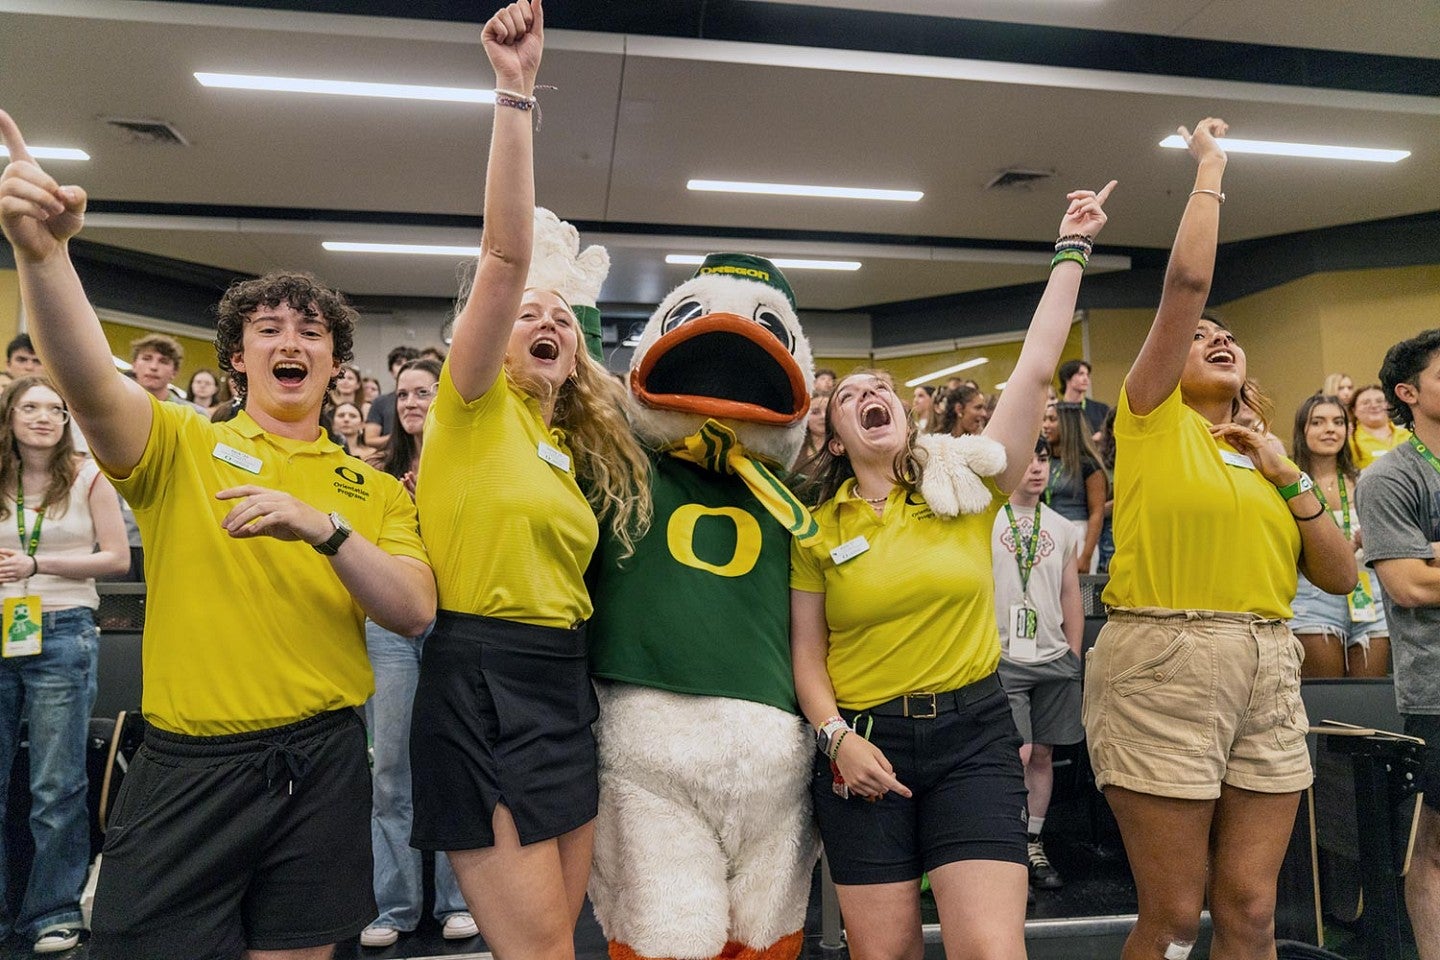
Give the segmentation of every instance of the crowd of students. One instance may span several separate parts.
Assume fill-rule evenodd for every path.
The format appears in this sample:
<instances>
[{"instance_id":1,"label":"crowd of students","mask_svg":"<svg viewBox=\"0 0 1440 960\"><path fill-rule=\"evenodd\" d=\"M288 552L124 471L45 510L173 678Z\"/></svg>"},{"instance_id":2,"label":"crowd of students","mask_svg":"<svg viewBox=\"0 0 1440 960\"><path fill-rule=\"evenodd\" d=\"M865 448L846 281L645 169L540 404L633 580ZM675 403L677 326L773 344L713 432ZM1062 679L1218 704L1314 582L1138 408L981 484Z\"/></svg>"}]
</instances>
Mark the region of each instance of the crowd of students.
<instances>
[{"instance_id":1,"label":"crowd of students","mask_svg":"<svg viewBox=\"0 0 1440 960\"><path fill-rule=\"evenodd\" d=\"M324 958L346 937L385 946L419 921L420 849L437 851L437 914L457 937L481 933L497 957L568 957L589 874L599 792L585 626L594 609L584 576L602 536L624 555L650 526L650 458L624 420L624 387L588 356L572 306L554 290L528 286L535 195L530 114L543 45L542 4L519 0L487 22L483 35L497 87L480 260L444 361L391 351L392 395L350 367L356 315L342 297L305 275L277 274L232 285L217 310L217 366L174 393L180 345L159 334L135 342L132 379L120 376L66 246L83 224L85 192L56 182L30 157L15 122L0 112L0 131L13 159L0 180L0 219L15 256L32 337L6 351L15 378L0 402L0 583L5 598L0 689L0 761L7 771L29 702L36 861L14 929L50 953L78 942L85 861L83 730L95 692L94 580L127 566L118 489L146 543L145 736L109 821L92 918L91 956ZM1027 892L1061 884L1042 847L1054 746L1086 740L1097 780L1118 820L1139 893L1139 916L1124 957L1186 957L1208 895L1216 957L1273 955L1275 884L1300 792L1312 781L1299 688L1303 659L1356 673L1376 670L1385 636L1395 642L1398 699L1411 732L1440 736L1433 629L1440 593L1433 543L1440 540L1440 331L1393 347L1376 387L1316 395L1296 413L1293 460L1265 433L1270 414L1235 335L1206 313L1223 202L1224 122L1211 118L1181 132L1196 163L1154 322L1112 410L1088 397L1090 366L1075 360L1055 372L1113 183L1067 195L1051 271L1006 390L993 400L968 383L902 400L884 371L819 372L798 480L819 532L791 544L790 617L794 686L803 718L818 733L810 795L856 958L920 955L919 878L929 875L948 956L1023 957ZM1407 896L1422 951L1440 949L1440 789L1429 793ZM1108 568L1108 623L1082 663L1079 574ZM216 571L226 592L192 590L199 568ZM942 511L935 484L951 484L955 509ZM72 418L93 459L75 455ZM1424 774L1440 788L1439 752Z\"/></svg>"}]
</instances>

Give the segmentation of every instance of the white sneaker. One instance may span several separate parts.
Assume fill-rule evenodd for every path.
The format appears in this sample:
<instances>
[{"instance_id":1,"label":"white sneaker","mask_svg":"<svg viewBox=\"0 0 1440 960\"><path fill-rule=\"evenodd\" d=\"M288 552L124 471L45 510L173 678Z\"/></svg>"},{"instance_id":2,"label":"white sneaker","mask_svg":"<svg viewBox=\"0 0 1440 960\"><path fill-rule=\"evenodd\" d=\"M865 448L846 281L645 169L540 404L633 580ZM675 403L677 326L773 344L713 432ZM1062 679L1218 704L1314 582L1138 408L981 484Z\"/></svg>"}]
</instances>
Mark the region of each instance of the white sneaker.
<instances>
[{"instance_id":1,"label":"white sneaker","mask_svg":"<svg viewBox=\"0 0 1440 960\"><path fill-rule=\"evenodd\" d=\"M34 953L41 954L56 953L70 950L78 945L80 938L80 930L76 928L58 928L43 933L35 942L33 946Z\"/></svg>"},{"instance_id":2,"label":"white sneaker","mask_svg":"<svg viewBox=\"0 0 1440 960\"><path fill-rule=\"evenodd\" d=\"M387 947L397 943L401 932L393 927L381 925L374 925L366 928L361 932L359 940L362 947Z\"/></svg>"},{"instance_id":3,"label":"white sneaker","mask_svg":"<svg viewBox=\"0 0 1440 960\"><path fill-rule=\"evenodd\" d=\"M442 937L447 940L457 940L473 938L479 935L478 927L471 914L467 912L453 914L446 918L443 926Z\"/></svg>"}]
</instances>

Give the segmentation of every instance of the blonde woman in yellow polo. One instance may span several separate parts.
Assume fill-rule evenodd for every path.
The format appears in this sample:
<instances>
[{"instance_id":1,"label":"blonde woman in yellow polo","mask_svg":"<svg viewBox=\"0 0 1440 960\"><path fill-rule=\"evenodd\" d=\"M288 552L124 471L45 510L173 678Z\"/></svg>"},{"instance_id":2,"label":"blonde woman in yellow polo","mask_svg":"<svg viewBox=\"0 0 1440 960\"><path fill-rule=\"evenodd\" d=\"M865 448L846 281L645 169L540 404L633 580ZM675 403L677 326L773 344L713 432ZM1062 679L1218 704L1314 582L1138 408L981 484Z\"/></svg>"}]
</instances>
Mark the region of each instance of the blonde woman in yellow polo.
<instances>
[{"instance_id":1,"label":"blonde woman in yellow polo","mask_svg":"<svg viewBox=\"0 0 1440 960\"><path fill-rule=\"evenodd\" d=\"M948 955L1023 958L1028 874L1024 775L1019 759L1020 739L996 672L1000 656L991 561L991 533L1000 507L1029 467L1050 383L1069 328L1091 242L1105 222L1102 205L1115 183L1098 192L1071 192L1052 271L1007 389L981 436L928 438L932 455L917 452L916 431L887 375L855 373L838 382L826 413L826 434L816 472L818 545L792 545L791 637L795 684L803 712L819 734L811 797L855 956L918 956L922 950L918 880L927 872L939 909ZM931 481L940 476L960 478L955 490L936 490Z\"/></svg>"},{"instance_id":2,"label":"blonde woman in yellow polo","mask_svg":"<svg viewBox=\"0 0 1440 960\"><path fill-rule=\"evenodd\" d=\"M600 535L596 512L622 539L644 525L646 460L632 438L621 409L622 387L585 353L575 313L556 291L526 288L532 255L534 203L531 121L534 85L543 47L542 3L521 1L505 7L485 25L482 41L496 75L497 100L485 190L485 229L474 285L456 321L453 342L429 410L416 495L422 535L432 555L441 609L423 650L411 729L414 846L448 853L462 893L488 946L498 956L566 960L573 955L573 931L588 879L598 794L595 741L589 729L598 712L587 668L584 625L592 610L582 577Z\"/></svg>"},{"instance_id":3,"label":"blonde woman in yellow polo","mask_svg":"<svg viewBox=\"0 0 1440 960\"><path fill-rule=\"evenodd\" d=\"M1349 410L1354 427L1351 437L1351 448L1356 467L1362 471L1393 449L1408 441L1412 431L1396 425L1390 420L1390 407L1382 387L1376 383L1356 389L1351 400Z\"/></svg>"},{"instance_id":4,"label":"blonde woman in yellow polo","mask_svg":"<svg viewBox=\"0 0 1440 960\"><path fill-rule=\"evenodd\" d=\"M1354 552L1301 472L1257 432L1233 422L1243 406L1263 417L1266 404L1247 382L1245 354L1229 330L1202 315L1214 267L1226 155L1216 139L1227 131L1223 121L1208 118L1183 135L1199 168L1177 234L1154 324L1122 388L1116 418L1114 553L1105 598L1112 613L1087 661L1084 720L1095 776L1118 820L1138 891L1139 918L1121 954L1125 960L1188 956L1207 894L1214 927L1213 956L1275 956L1273 918L1277 876L1301 792L1311 781L1304 708L1299 697L1300 644L1287 628L1299 568L1323 591L1345 594L1357 583Z\"/></svg>"}]
</instances>

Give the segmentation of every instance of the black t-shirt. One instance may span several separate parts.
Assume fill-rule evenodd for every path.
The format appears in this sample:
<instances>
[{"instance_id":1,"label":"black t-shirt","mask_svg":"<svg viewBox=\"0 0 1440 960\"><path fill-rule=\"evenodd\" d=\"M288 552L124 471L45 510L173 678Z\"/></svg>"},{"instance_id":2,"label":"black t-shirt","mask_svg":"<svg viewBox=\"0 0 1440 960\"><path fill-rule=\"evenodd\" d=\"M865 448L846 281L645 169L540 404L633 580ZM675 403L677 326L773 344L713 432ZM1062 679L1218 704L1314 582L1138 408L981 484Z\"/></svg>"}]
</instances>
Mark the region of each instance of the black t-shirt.
<instances>
[{"instance_id":1,"label":"black t-shirt","mask_svg":"<svg viewBox=\"0 0 1440 960\"><path fill-rule=\"evenodd\" d=\"M1092 434L1102 430L1111 408L1105 403L1086 397L1082 402L1082 414L1092 430Z\"/></svg>"},{"instance_id":2,"label":"black t-shirt","mask_svg":"<svg viewBox=\"0 0 1440 960\"><path fill-rule=\"evenodd\" d=\"M395 392L390 392L377 397L372 403L367 419L367 423L379 424L381 428L380 432L383 437L392 435L396 427L396 399Z\"/></svg>"},{"instance_id":3,"label":"black t-shirt","mask_svg":"<svg viewBox=\"0 0 1440 960\"><path fill-rule=\"evenodd\" d=\"M1081 469L1077 471L1063 469L1062 461L1053 457L1050 461L1050 477L1044 496L1045 502L1054 510L1068 520L1081 521L1088 520L1089 511L1085 483L1089 476L1101 468L1088 454L1081 457Z\"/></svg>"}]
</instances>

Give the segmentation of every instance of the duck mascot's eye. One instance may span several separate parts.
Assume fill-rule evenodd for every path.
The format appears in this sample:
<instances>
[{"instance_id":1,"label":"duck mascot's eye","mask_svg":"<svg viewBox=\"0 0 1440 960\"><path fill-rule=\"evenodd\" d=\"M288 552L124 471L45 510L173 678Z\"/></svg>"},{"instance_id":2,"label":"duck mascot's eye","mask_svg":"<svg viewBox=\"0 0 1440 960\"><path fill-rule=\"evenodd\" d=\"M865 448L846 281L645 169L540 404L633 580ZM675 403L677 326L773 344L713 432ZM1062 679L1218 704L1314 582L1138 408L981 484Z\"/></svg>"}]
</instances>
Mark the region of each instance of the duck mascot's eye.
<instances>
[{"instance_id":1,"label":"duck mascot's eye","mask_svg":"<svg viewBox=\"0 0 1440 960\"><path fill-rule=\"evenodd\" d=\"M753 319L771 333L785 346L786 350L793 353L795 344L794 335L789 329L775 310L763 305L756 307Z\"/></svg>"},{"instance_id":2,"label":"duck mascot's eye","mask_svg":"<svg viewBox=\"0 0 1440 960\"><path fill-rule=\"evenodd\" d=\"M667 333L684 323L697 318L706 312L703 306L698 300L688 299L679 303L669 311L662 323L662 333Z\"/></svg>"}]
</instances>

